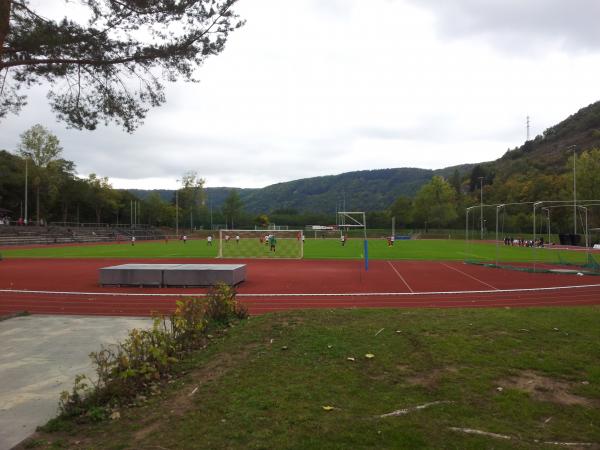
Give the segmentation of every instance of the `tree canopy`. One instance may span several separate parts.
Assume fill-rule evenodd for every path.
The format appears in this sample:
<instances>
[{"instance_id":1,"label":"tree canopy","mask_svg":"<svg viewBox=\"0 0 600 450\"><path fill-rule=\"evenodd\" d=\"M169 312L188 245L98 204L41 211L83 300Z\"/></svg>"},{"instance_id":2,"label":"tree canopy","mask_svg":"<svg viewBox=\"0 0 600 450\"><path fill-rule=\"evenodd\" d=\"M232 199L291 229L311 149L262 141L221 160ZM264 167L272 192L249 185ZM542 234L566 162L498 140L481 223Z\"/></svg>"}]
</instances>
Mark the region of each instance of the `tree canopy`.
<instances>
[{"instance_id":1,"label":"tree canopy","mask_svg":"<svg viewBox=\"0 0 600 450\"><path fill-rule=\"evenodd\" d=\"M77 129L95 129L100 122L115 122L131 132L141 123L149 109L165 103L164 81L195 81L194 72L210 56L219 54L224 48L230 33L244 23L232 9L237 0L80 0L89 16L83 21L70 17L54 20L43 17L28 0L0 0L0 119L10 113L18 113L26 101L25 88L46 81L49 87L48 97L52 108L60 120Z\"/></svg>"},{"instance_id":2,"label":"tree canopy","mask_svg":"<svg viewBox=\"0 0 600 450\"><path fill-rule=\"evenodd\" d=\"M234 224L234 219L237 219L241 213L243 209L243 204L237 191L232 189L226 199L222 208L223 214L233 228Z\"/></svg>"},{"instance_id":3,"label":"tree canopy","mask_svg":"<svg viewBox=\"0 0 600 450\"><path fill-rule=\"evenodd\" d=\"M415 219L420 220L430 226L442 227L447 225L457 217L456 206L455 200L456 196L455 191L449 183L439 176L434 176L431 181L420 189L415 198L414 205L414 211Z\"/></svg>"}]
</instances>

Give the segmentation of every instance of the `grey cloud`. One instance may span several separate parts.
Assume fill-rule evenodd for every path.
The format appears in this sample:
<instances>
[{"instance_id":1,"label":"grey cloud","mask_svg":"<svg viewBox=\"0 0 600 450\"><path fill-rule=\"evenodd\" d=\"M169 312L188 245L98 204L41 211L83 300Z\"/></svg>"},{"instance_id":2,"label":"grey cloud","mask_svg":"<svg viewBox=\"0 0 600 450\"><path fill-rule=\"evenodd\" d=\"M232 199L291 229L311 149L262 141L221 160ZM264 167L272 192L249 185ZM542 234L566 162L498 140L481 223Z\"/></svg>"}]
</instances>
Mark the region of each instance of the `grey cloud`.
<instances>
[{"instance_id":1,"label":"grey cloud","mask_svg":"<svg viewBox=\"0 0 600 450\"><path fill-rule=\"evenodd\" d=\"M446 37L460 37L477 35L490 40L500 47L508 47L517 52L534 50L540 44L547 45L551 43L570 50L597 51L600 47L600 28L597 23L600 12L600 3L596 0L458 0L449 1L428 0L407 0L416 6L430 9L437 18L440 32Z\"/></svg>"},{"instance_id":2,"label":"grey cloud","mask_svg":"<svg viewBox=\"0 0 600 450\"><path fill-rule=\"evenodd\" d=\"M410 126L400 126L392 128L369 126L359 127L354 130L354 136L362 138L380 140L391 140L414 141L437 143L443 143L455 141L474 140L491 140L506 141L518 136L520 131L519 124L500 126L495 123L488 128L478 128L466 129L457 122L455 117L439 115L420 119L418 125Z\"/></svg>"}]
</instances>

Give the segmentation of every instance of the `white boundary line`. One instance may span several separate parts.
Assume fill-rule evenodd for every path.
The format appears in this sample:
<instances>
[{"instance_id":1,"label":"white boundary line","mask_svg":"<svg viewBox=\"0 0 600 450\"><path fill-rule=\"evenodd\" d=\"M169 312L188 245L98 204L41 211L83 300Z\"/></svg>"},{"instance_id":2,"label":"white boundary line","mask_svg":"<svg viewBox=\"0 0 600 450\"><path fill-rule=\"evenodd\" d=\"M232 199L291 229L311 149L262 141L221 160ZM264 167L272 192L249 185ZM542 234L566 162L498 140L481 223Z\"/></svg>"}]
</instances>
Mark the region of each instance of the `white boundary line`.
<instances>
[{"instance_id":1,"label":"white boundary line","mask_svg":"<svg viewBox=\"0 0 600 450\"><path fill-rule=\"evenodd\" d=\"M394 271L397 275L402 281L404 283L411 293L415 293L414 292L410 285L408 284L404 278L395 267L392 263L391 261L387 261L390 266Z\"/></svg>"},{"instance_id":2,"label":"white boundary line","mask_svg":"<svg viewBox=\"0 0 600 450\"><path fill-rule=\"evenodd\" d=\"M426 292L362 292L340 293L238 293L236 297L353 297L386 296L419 296L442 295L485 294L518 293L544 291L556 291L573 289L600 288L600 284L590 284L586 285L577 285L533 288L498 289L490 290L438 291ZM177 297L206 296L206 292L168 293L135 293L113 292L83 292L28 290L19 289L0 289L0 293L31 294L77 295L113 296L126 297Z\"/></svg>"},{"instance_id":3,"label":"white boundary line","mask_svg":"<svg viewBox=\"0 0 600 450\"><path fill-rule=\"evenodd\" d=\"M492 285L481 280L469 274L447 264L442 262L440 262L440 264L463 275L471 279L489 287L497 291L499 289Z\"/></svg>"}]
</instances>

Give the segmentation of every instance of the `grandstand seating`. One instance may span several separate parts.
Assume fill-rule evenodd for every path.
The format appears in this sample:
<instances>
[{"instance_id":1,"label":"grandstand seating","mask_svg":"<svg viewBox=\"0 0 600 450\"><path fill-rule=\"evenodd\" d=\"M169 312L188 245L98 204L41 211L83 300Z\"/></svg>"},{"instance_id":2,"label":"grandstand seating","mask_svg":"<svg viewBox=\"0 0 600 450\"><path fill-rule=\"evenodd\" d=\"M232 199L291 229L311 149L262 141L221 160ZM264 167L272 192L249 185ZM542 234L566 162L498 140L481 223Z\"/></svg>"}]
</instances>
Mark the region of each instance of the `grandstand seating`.
<instances>
[{"instance_id":1,"label":"grandstand seating","mask_svg":"<svg viewBox=\"0 0 600 450\"><path fill-rule=\"evenodd\" d=\"M135 229L122 227L75 227L53 226L44 227L36 226L8 226L4 225L0 227L0 247L4 246L23 245L44 245L74 243L111 242L119 240L129 240L133 234L137 240L152 240L161 239L165 236L160 230L149 227Z\"/></svg>"}]
</instances>

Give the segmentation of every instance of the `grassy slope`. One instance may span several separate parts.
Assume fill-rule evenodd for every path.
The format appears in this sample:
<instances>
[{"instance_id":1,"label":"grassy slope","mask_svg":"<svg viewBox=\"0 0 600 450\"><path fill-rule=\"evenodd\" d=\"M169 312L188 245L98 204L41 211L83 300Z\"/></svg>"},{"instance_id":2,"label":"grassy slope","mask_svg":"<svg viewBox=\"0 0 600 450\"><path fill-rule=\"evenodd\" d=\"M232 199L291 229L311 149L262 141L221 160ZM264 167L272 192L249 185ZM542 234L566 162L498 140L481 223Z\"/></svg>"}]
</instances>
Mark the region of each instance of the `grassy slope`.
<instances>
[{"instance_id":1,"label":"grassy slope","mask_svg":"<svg viewBox=\"0 0 600 450\"><path fill-rule=\"evenodd\" d=\"M125 243L119 244L51 247L42 247L30 249L11 249L1 250L5 257L98 258L177 258L184 257L207 258L216 257L218 245L207 246L205 241L189 241L186 245L178 241L172 241L167 244L161 241L139 243L134 247ZM494 260L496 256L496 246L488 243L472 243L468 248L463 240L421 240L399 241L392 247L388 247L385 240L369 240L369 258L374 259L443 260L461 260L472 258ZM350 239L344 248L336 239L307 239L304 252L305 258L321 259L325 258L338 259L363 258L363 241L358 239ZM499 259L505 261L530 261L533 254L532 249L499 246ZM541 249L536 251L537 259L541 261L556 261L558 250ZM584 260L585 252L562 252L563 257L570 260Z\"/></svg>"},{"instance_id":2,"label":"grassy slope","mask_svg":"<svg viewBox=\"0 0 600 450\"><path fill-rule=\"evenodd\" d=\"M147 404L123 411L121 420L75 427L62 423L64 431L36 436L33 442L41 448L138 449L162 448L175 449L208 448L473 448L554 448L533 441L600 442L600 308L448 310L368 310L300 311L255 317L236 327L180 368L186 374L158 397L152 397ZM508 386L507 379L528 370L569 385L568 391L588 400L588 405L567 405L539 398L549 393L542 389L535 395ZM375 418L383 413L439 400L452 401L400 417ZM457 433L448 427L465 427L514 436L519 439L509 441ZM368 351L376 356L371 361L363 358ZM321 406L331 405L337 408L327 413ZM356 362L346 361L349 356L356 357Z\"/></svg>"}]
</instances>

